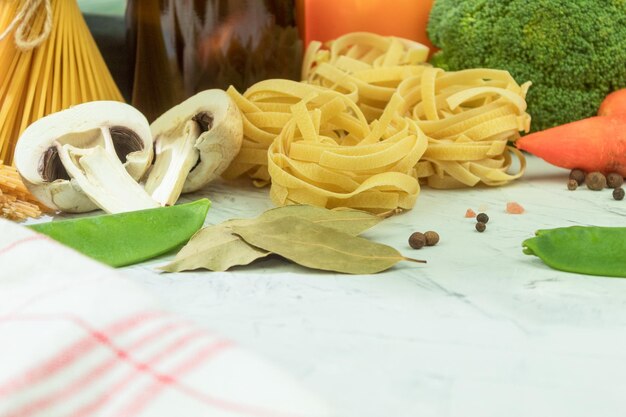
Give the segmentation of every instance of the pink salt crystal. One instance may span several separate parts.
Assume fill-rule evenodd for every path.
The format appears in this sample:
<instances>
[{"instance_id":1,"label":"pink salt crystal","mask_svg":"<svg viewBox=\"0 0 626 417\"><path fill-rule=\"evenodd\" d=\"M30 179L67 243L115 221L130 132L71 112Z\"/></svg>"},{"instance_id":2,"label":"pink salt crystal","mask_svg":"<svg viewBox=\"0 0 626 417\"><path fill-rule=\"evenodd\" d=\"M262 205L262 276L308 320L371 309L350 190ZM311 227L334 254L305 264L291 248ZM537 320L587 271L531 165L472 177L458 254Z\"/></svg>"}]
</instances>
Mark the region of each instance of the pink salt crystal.
<instances>
[{"instance_id":1,"label":"pink salt crystal","mask_svg":"<svg viewBox=\"0 0 626 417\"><path fill-rule=\"evenodd\" d=\"M470 208L466 210L465 217L468 218L474 218L476 217L476 213Z\"/></svg>"},{"instance_id":2,"label":"pink salt crystal","mask_svg":"<svg viewBox=\"0 0 626 417\"><path fill-rule=\"evenodd\" d=\"M508 202L506 208L506 212L510 214L520 214L524 213L525 209L519 204L516 202Z\"/></svg>"}]
</instances>

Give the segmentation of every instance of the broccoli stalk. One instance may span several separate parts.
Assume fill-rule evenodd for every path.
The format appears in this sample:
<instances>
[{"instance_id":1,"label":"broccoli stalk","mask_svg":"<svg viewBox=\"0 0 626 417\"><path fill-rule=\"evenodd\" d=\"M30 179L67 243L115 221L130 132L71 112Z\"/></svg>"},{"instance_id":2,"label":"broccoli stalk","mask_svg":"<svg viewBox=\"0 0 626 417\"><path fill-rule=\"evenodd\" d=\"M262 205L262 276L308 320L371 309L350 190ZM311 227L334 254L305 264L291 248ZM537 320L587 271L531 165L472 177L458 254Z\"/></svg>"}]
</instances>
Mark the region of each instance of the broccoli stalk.
<instances>
[{"instance_id":1,"label":"broccoli stalk","mask_svg":"<svg viewBox=\"0 0 626 417\"><path fill-rule=\"evenodd\" d=\"M532 129L536 131L595 115L603 98L612 91L626 87L626 0L436 0L431 12L428 28L429 35L434 44L443 49L434 55L432 63L447 70L484 67L508 70L518 82L532 81L533 85L528 94L528 111L533 118Z\"/></svg>"}]
</instances>

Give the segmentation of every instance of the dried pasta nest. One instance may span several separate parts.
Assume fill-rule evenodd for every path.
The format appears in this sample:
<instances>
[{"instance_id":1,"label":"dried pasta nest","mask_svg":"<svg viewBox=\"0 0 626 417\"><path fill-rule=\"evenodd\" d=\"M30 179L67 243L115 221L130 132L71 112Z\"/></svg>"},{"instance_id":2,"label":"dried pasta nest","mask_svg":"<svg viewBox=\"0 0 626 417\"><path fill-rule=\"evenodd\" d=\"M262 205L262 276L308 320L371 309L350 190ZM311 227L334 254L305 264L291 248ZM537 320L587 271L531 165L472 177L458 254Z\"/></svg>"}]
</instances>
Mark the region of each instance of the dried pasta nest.
<instances>
[{"instance_id":1,"label":"dried pasta nest","mask_svg":"<svg viewBox=\"0 0 626 417\"><path fill-rule=\"evenodd\" d=\"M15 168L5 165L0 160L0 216L11 220L22 221L28 218L35 218L39 217L45 212L51 212L51 210L36 200L30 193L22 182L18 173Z\"/></svg>"},{"instance_id":2,"label":"dried pasta nest","mask_svg":"<svg viewBox=\"0 0 626 417\"><path fill-rule=\"evenodd\" d=\"M483 69L447 72L425 64L428 49L421 44L396 38L356 32L340 38L324 47L318 43L312 43L305 57L302 83L279 80L268 80L256 84L241 94L233 88L228 90L242 112L244 123L244 143L239 155L226 173L227 177L250 176L258 186L272 183L271 196L276 204L311 204L327 207L352 207L376 212L412 208L420 190L420 182L435 188L471 187L480 183L492 186L501 185L520 177L525 169L525 159L519 151L507 145L530 127L530 117L526 112L525 96L530 83L519 86L507 71ZM519 159L518 173L510 173L515 158Z\"/></svg>"}]
</instances>

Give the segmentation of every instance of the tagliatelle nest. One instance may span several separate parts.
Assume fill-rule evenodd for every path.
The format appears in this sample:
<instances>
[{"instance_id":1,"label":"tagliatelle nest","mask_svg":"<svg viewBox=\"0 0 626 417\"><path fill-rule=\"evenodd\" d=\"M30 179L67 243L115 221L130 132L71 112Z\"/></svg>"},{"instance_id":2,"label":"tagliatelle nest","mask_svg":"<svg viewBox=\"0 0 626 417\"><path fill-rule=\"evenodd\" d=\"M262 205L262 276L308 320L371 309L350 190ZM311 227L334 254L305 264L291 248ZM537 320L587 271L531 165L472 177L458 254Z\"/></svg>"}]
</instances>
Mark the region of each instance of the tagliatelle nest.
<instances>
[{"instance_id":1,"label":"tagliatelle nest","mask_svg":"<svg viewBox=\"0 0 626 417\"><path fill-rule=\"evenodd\" d=\"M272 184L271 197L278 205L300 203L329 207L350 207L376 211L413 208L422 181L435 188L449 188L473 186L477 184L502 185L521 176L525 168L524 155L506 144L530 128L530 117L526 112L525 96L530 83L519 86L507 71L483 69L448 72L424 64L428 51L423 45L395 38L355 32L328 43L328 49L322 49L320 43L311 43L303 67L304 83L281 80L267 80L254 85L242 95L232 88L228 92L238 104L244 119L244 140L242 151L226 173L226 177L250 176L257 185ZM518 174L509 174L514 155L520 160Z\"/></svg>"}]
</instances>

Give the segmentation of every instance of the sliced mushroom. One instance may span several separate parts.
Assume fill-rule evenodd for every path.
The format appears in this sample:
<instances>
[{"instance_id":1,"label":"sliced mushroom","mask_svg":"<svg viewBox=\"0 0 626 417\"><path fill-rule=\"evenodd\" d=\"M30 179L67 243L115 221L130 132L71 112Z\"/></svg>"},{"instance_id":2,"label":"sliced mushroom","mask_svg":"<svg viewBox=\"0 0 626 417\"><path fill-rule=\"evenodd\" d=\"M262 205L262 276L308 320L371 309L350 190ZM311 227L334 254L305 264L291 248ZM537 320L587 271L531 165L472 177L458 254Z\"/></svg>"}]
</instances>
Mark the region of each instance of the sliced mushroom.
<instances>
[{"instance_id":1,"label":"sliced mushroom","mask_svg":"<svg viewBox=\"0 0 626 417\"><path fill-rule=\"evenodd\" d=\"M215 89L201 92L171 109L152 123L151 129L155 144L156 156L155 163L146 181L146 189L154 199L163 205L173 205L182 193L198 191L223 173L238 153L241 147L243 132L241 115L235 103L224 91Z\"/></svg>"},{"instance_id":2,"label":"sliced mushroom","mask_svg":"<svg viewBox=\"0 0 626 417\"><path fill-rule=\"evenodd\" d=\"M67 212L78 213L100 208L109 213L116 213L151 208L159 206L137 182L145 173L151 164L153 156L152 138L147 120L140 112L127 104L110 101L98 101L79 105L43 118L29 126L19 138L15 153L15 165L29 190L43 203L52 208Z\"/></svg>"}]
</instances>

